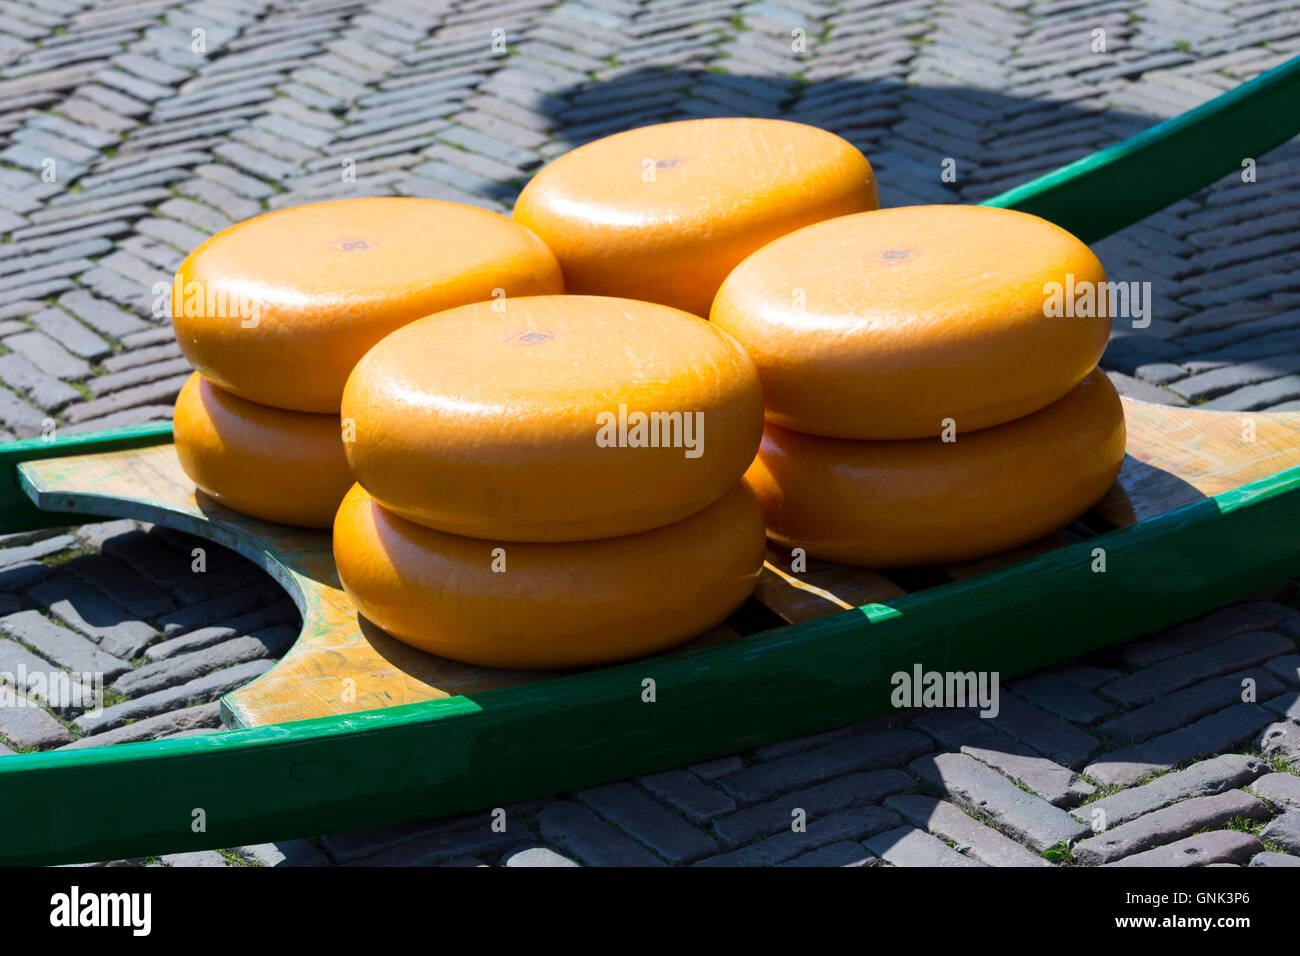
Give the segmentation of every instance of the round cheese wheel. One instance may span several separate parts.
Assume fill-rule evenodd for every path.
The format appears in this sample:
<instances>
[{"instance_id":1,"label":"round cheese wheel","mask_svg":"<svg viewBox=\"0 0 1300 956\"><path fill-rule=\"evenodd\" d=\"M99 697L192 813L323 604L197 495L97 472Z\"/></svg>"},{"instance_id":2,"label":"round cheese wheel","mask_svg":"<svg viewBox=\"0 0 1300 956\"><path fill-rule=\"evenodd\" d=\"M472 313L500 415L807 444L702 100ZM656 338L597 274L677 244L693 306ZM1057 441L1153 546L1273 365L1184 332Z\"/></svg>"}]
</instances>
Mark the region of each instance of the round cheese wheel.
<instances>
[{"instance_id":1,"label":"round cheese wheel","mask_svg":"<svg viewBox=\"0 0 1300 956\"><path fill-rule=\"evenodd\" d=\"M683 519L717 499L741 477L756 452L762 429L762 393L753 364L733 339L703 319L657 304L603 297L553 296L513 299L500 310L492 303L473 304L419 320L386 337L361 360L347 383L343 403L344 423L356 429L346 448L355 479L388 508L422 525L456 534L517 541L573 541L635 533Z\"/></svg>"},{"instance_id":2,"label":"round cheese wheel","mask_svg":"<svg viewBox=\"0 0 1300 956\"><path fill-rule=\"evenodd\" d=\"M754 591L766 550L762 514L751 488L739 480L719 500L680 522L639 534L586 542L548 543L504 543L463 537L427 529L386 511L358 485L349 492L339 510L334 530L334 554L341 582L360 613L394 637L420 649L463 662L501 668L552 669L602 664L651 653L698 635L721 622Z\"/></svg>"},{"instance_id":3,"label":"round cheese wheel","mask_svg":"<svg viewBox=\"0 0 1300 956\"><path fill-rule=\"evenodd\" d=\"M762 502L770 538L787 547L803 547L810 556L848 564L883 567L944 563L988 555L1025 544L1064 526L1099 500L1118 476L1126 447L1122 403L1104 372L1094 371L1063 398L1036 413L997 427L957 434L954 442L932 439L857 441L805 435L768 423L759 454L746 476Z\"/></svg>"},{"instance_id":4,"label":"round cheese wheel","mask_svg":"<svg viewBox=\"0 0 1300 956\"><path fill-rule=\"evenodd\" d=\"M1105 300L1096 308L1096 291L1105 291L1105 272L1088 247L1066 231L1038 217L988 206L932 206L890 208L816 224L774 241L745 260L723 283L710 318L738 338L758 366L765 394L767 420L785 428L828 437L867 439L938 437L949 418L964 432L1004 423L1036 411L1065 395L1095 366L1106 346L1110 324ZM1062 315L1053 315L1052 283L1060 283ZM1081 297L1092 288L1092 309Z\"/></svg>"},{"instance_id":5,"label":"round cheese wheel","mask_svg":"<svg viewBox=\"0 0 1300 956\"><path fill-rule=\"evenodd\" d=\"M870 164L854 146L832 133L803 124L757 118L710 118L649 126L620 133L586 144L560 157L538 173L524 188L514 208L514 219L540 235L560 259L568 292L621 296L662 303L705 316L721 281L743 258L774 238L820 220L878 208L877 187Z\"/></svg>"},{"instance_id":6,"label":"round cheese wheel","mask_svg":"<svg viewBox=\"0 0 1300 956\"><path fill-rule=\"evenodd\" d=\"M180 391L175 407L173 437L181 467L200 490L234 511L271 521L309 527L329 528L340 502L351 484L338 417L289 411L253 403L220 389L195 372Z\"/></svg>"},{"instance_id":7,"label":"round cheese wheel","mask_svg":"<svg viewBox=\"0 0 1300 956\"><path fill-rule=\"evenodd\" d=\"M183 353L200 372L225 389L263 405L337 415L343 386L355 362L384 335L419 317L470 302L510 296L563 292L562 276L552 254L535 235L496 213L460 204L416 198L366 198L323 202L261 215L223 231L200 245L183 263L173 282L171 303L175 333Z\"/></svg>"}]
</instances>

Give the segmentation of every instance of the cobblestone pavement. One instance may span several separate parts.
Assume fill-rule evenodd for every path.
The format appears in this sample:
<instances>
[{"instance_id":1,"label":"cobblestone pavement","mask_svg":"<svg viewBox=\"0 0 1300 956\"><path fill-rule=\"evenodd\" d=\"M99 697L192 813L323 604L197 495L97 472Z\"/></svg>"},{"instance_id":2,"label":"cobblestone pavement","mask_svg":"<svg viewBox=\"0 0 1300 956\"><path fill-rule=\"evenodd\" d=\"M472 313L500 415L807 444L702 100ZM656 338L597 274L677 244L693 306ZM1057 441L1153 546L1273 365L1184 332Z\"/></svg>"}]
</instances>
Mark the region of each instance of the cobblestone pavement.
<instances>
[{"instance_id":1,"label":"cobblestone pavement","mask_svg":"<svg viewBox=\"0 0 1300 956\"><path fill-rule=\"evenodd\" d=\"M422 195L507 210L523 180L552 156L589 139L644 122L709 115L775 115L831 128L864 149L878 170L885 205L979 200L1190 108L1300 52L1300 15L1294 3L909 0L868 4L779 0L493 0L489 2L97 2L0 0L0 439L164 420L187 372L158 303L183 256L208 235L260 211L345 195ZM523 865L700 863L1038 865L1067 862L1300 864L1300 620L1294 584L1132 645L1016 681L995 721L952 712L911 714L507 810L507 832L495 833L485 815L261 847L163 858L165 865L386 862ZM269 666L297 632L296 611L260 571L208 544L210 576L189 573L189 538L119 522L0 539L0 672L54 666L112 674L110 708L92 725L73 709L0 708L0 753L217 731L216 698ZM1103 364L1125 391L1164 402L1238 410L1300 408L1300 148L1295 141L1258 160L1253 183L1236 174L1095 246L1112 279L1153 282L1153 319L1145 330L1118 326ZM791 830L793 808L807 813L806 831ZM1107 52L1091 52L1102 29Z\"/></svg>"}]
</instances>

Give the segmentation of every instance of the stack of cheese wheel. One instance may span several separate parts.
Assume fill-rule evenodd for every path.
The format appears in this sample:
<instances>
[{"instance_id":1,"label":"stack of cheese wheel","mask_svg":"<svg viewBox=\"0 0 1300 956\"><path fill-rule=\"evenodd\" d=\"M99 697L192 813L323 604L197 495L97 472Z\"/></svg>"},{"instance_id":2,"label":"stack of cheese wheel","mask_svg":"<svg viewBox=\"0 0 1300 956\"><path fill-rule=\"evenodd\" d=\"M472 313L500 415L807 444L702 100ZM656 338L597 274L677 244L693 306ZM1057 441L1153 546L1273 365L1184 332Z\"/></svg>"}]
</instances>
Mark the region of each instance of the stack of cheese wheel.
<instances>
[{"instance_id":1,"label":"stack of cheese wheel","mask_svg":"<svg viewBox=\"0 0 1300 956\"><path fill-rule=\"evenodd\" d=\"M880 567L943 563L987 555L1027 543L1067 524L1099 499L1118 476L1126 438L1120 401L1110 381L1096 367L1108 337L1104 271L1087 246L1061 228L1029 214L980 206L927 206L888 209L826 221L783 236L749 257L724 281L710 317L743 345L756 363L764 390L767 423L759 455L747 475L763 505L770 537L829 561Z\"/></svg>"},{"instance_id":2,"label":"stack of cheese wheel","mask_svg":"<svg viewBox=\"0 0 1300 956\"><path fill-rule=\"evenodd\" d=\"M234 510L275 522L327 528L351 482L338 412L345 380L360 357L389 332L432 312L479 300L563 292L562 277L553 255L536 236L502 216L473 207L425 199L375 198L324 202L263 215L229 228L199 246L183 263L172 288L173 326L182 352L198 370L181 391L175 408L174 437L181 466L201 491Z\"/></svg>"},{"instance_id":3,"label":"stack of cheese wheel","mask_svg":"<svg viewBox=\"0 0 1300 956\"><path fill-rule=\"evenodd\" d=\"M755 365L731 337L701 318L658 304L595 296L540 296L464 306L421 319L387 336L363 357L347 381L341 413L356 426L346 452L357 482L340 507L334 529L335 560L341 582L360 612L388 633L413 646L467 663L505 668L569 668L640 656L700 634L726 618L754 589L764 560L765 534L758 498L742 478L757 449L763 425L762 395Z\"/></svg>"},{"instance_id":4,"label":"stack of cheese wheel","mask_svg":"<svg viewBox=\"0 0 1300 956\"><path fill-rule=\"evenodd\" d=\"M555 253L563 270L567 292L624 297L662 303L705 317L720 283L746 256L777 237L817 221L878 208L877 189L870 163L854 146L830 132L802 124L767 119L711 118L648 126L603 138L566 153L537 174L519 195L513 218L539 235Z\"/></svg>"}]
</instances>

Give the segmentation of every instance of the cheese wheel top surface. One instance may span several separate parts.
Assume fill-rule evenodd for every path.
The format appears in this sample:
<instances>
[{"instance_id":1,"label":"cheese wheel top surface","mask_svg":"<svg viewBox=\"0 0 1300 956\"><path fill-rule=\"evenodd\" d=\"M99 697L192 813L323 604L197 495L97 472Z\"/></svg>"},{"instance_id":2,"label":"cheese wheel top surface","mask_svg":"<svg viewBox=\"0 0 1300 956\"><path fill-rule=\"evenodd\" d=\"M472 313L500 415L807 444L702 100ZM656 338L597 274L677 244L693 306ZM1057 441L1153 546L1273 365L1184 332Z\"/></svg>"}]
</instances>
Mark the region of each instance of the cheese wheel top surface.
<instances>
[{"instance_id":1,"label":"cheese wheel top surface","mask_svg":"<svg viewBox=\"0 0 1300 956\"><path fill-rule=\"evenodd\" d=\"M763 504L770 538L788 547L803 547L813 557L855 565L882 567L944 563L993 554L1031 542L1062 527L1101 499L1118 475L1124 458L1125 432L1122 402L1107 376L1097 369L1056 403L1007 424L955 435L955 442L932 439L861 441L824 438L767 425L760 452L746 475Z\"/></svg>"},{"instance_id":2,"label":"cheese wheel top surface","mask_svg":"<svg viewBox=\"0 0 1300 956\"><path fill-rule=\"evenodd\" d=\"M588 143L554 160L527 184L515 205L514 218L540 235L557 255L564 272L567 291L634 298L667 304L705 317L721 280L747 255L778 236L820 220L878 207L876 182L869 162L851 143L823 129L779 120L747 118L714 118L669 123L630 130Z\"/></svg>"},{"instance_id":3,"label":"cheese wheel top surface","mask_svg":"<svg viewBox=\"0 0 1300 956\"><path fill-rule=\"evenodd\" d=\"M260 405L226 392L196 373L182 387L175 406L173 433L175 446L182 468L200 490L237 512L280 523L311 527L330 527L338 506L353 481L347 465L338 416L289 411Z\"/></svg>"},{"instance_id":4,"label":"cheese wheel top surface","mask_svg":"<svg viewBox=\"0 0 1300 956\"><path fill-rule=\"evenodd\" d=\"M652 303L591 296L545 296L466 306L419 320L384 339L361 360L347 383L343 403L344 423L355 423L355 440L345 444L356 480L387 507L418 523L455 534L520 541L569 541L629 534L677 521L711 503L739 479L755 453L762 430L762 398L756 371L742 349L726 334L699 317Z\"/></svg>"},{"instance_id":5,"label":"cheese wheel top surface","mask_svg":"<svg viewBox=\"0 0 1300 956\"><path fill-rule=\"evenodd\" d=\"M1088 247L1068 232L1036 216L991 207L938 205L884 209L816 224L776 240L746 259L723 283L710 318L737 338L755 361L762 378L769 421L796 431L838 438L884 439L938 436L949 418L964 432L1000 424L1045 407L1077 385L1097 363L1106 346L1110 326L1106 300L1096 309L1096 292L1105 290L1105 272ZM1052 283L1060 285L1062 314L1053 314ZM1093 289L1092 308L1073 297Z\"/></svg>"},{"instance_id":6,"label":"cheese wheel top surface","mask_svg":"<svg viewBox=\"0 0 1300 956\"><path fill-rule=\"evenodd\" d=\"M591 541L559 543L498 542L446 534L409 522L379 506L359 485L349 492L339 510L334 531L334 554L341 582L361 614L398 639L426 651L473 664L507 668L565 668L601 664L651 653L701 634L722 621L752 593L762 569L765 547L762 515L752 490L739 480L719 500L679 522L639 534Z\"/></svg>"},{"instance_id":7,"label":"cheese wheel top surface","mask_svg":"<svg viewBox=\"0 0 1300 956\"><path fill-rule=\"evenodd\" d=\"M455 203L413 198L372 198L329 201L265 214L233 226L200 245L182 264L172 288L173 325L183 353L200 372L227 390L259 403L295 410L337 414L344 382L358 359L384 335L419 317L466 303L502 296L562 293L562 277L553 255L534 234L496 213Z\"/></svg>"}]
</instances>

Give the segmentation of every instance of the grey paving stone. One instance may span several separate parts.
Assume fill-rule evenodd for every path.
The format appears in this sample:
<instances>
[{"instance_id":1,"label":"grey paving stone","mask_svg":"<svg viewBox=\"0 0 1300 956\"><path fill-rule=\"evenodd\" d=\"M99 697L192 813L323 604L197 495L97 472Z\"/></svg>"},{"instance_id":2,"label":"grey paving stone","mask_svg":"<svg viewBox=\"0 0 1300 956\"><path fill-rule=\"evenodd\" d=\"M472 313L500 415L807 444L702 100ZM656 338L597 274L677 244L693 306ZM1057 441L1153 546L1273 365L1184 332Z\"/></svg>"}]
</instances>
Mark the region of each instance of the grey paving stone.
<instances>
[{"instance_id":1,"label":"grey paving stone","mask_svg":"<svg viewBox=\"0 0 1300 956\"><path fill-rule=\"evenodd\" d=\"M75 544L75 538L70 535L59 535L26 544L0 548L0 569L27 563L65 550Z\"/></svg>"},{"instance_id":2,"label":"grey paving stone","mask_svg":"<svg viewBox=\"0 0 1300 956\"><path fill-rule=\"evenodd\" d=\"M169 867L226 867L230 864L221 854L215 851L193 851L182 853L164 855L159 858L162 864Z\"/></svg>"},{"instance_id":3,"label":"grey paving stone","mask_svg":"<svg viewBox=\"0 0 1300 956\"><path fill-rule=\"evenodd\" d=\"M909 867L979 867L983 864L958 852L924 831L910 826L903 826L874 835L862 843L866 848L890 865Z\"/></svg>"},{"instance_id":4,"label":"grey paving stone","mask_svg":"<svg viewBox=\"0 0 1300 956\"><path fill-rule=\"evenodd\" d=\"M83 734L99 733L121 726L130 721L142 719L195 704L213 701L247 683L269 670L275 664L271 660L261 659L221 669L183 684L135 697L121 703L105 707L99 712L88 712L76 718L74 724Z\"/></svg>"},{"instance_id":5,"label":"grey paving stone","mask_svg":"<svg viewBox=\"0 0 1300 956\"><path fill-rule=\"evenodd\" d=\"M1248 865L1252 867L1300 867L1300 856L1276 852L1262 852L1252 857Z\"/></svg>"},{"instance_id":6,"label":"grey paving stone","mask_svg":"<svg viewBox=\"0 0 1300 956\"><path fill-rule=\"evenodd\" d=\"M64 623L90 638L107 652L126 661L135 657L150 643L159 636L159 632L146 622L134 619L130 612L98 591L68 576L58 576L49 579L28 591L28 595Z\"/></svg>"},{"instance_id":7,"label":"grey paving stone","mask_svg":"<svg viewBox=\"0 0 1300 956\"><path fill-rule=\"evenodd\" d=\"M79 673L101 674L104 681L108 682L130 670L130 664L111 655L89 640L50 621L37 611L29 610L9 615L0 620L0 630L35 650L38 654L62 668Z\"/></svg>"},{"instance_id":8,"label":"grey paving stone","mask_svg":"<svg viewBox=\"0 0 1300 956\"><path fill-rule=\"evenodd\" d=\"M852 841L841 841L814 850L777 865L781 867L862 867L878 865L879 860L862 845Z\"/></svg>"},{"instance_id":9,"label":"grey paving stone","mask_svg":"<svg viewBox=\"0 0 1300 956\"><path fill-rule=\"evenodd\" d=\"M578 867L578 863L548 847L540 846L526 846L512 851L504 855L502 859L503 864L508 867Z\"/></svg>"},{"instance_id":10,"label":"grey paving stone","mask_svg":"<svg viewBox=\"0 0 1300 956\"><path fill-rule=\"evenodd\" d=\"M723 792L701 781L698 776L684 769L675 769L639 778L637 782L659 800L669 805L696 826L703 827L713 820L736 809L735 801Z\"/></svg>"},{"instance_id":11,"label":"grey paving stone","mask_svg":"<svg viewBox=\"0 0 1300 956\"><path fill-rule=\"evenodd\" d=\"M1234 830L1217 830L1191 836L1164 846L1127 856L1106 865L1124 867L1185 867L1211 865L1217 863L1244 863L1263 848L1260 841L1252 835Z\"/></svg>"},{"instance_id":12,"label":"grey paving stone","mask_svg":"<svg viewBox=\"0 0 1300 956\"><path fill-rule=\"evenodd\" d=\"M295 605L285 595L280 595L275 601L222 622L220 626L234 629L237 632L249 633L260 632L271 629L278 629L282 625L293 625L290 629L296 633L301 624L301 618Z\"/></svg>"},{"instance_id":13,"label":"grey paving stone","mask_svg":"<svg viewBox=\"0 0 1300 956\"><path fill-rule=\"evenodd\" d=\"M1257 743L1260 751L1267 756L1285 760L1293 767L1300 767L1300 725L1288 722L1269 724L1260 734Z\"/></svg>"},{"instance_id":14,"label":"grey paving stone","mask_svg":"<svg viewBox=\"0 0 1300 956\"><path fill-rule=\"evenodd\" d=\"M908 771L957 804L980 814L1004 831L1039 852L1062 842L1078 839L1088 832L1086 827L1063 811L1038 797L1021 790L996 771L963 754L940 754L920 758L909 765Z\"/></svg>"},{"instance_id":15,"label":"grey paving stone","mask_svg":"<svg viewBox=\"0 0 1300 956\"><path fill-rule=\"evenodd\" d=\"M326 835L319 840L333 862L347 862L374 855L443 830L471 829L484 826L491 820L486 813L460 815L449 819L407 822L355 829Z\"/></svg>"},{"instance_id":16,"label":"grey paving stone","mask_svg":"<svg viewBox=\"0 0 1300 956\"><path fill-rule=\"evenodd\" d=\"M24 748L42 750L54 748L70 741L73 737L60 722L35 703L20 698L14 703L0 707L0 734L10 745Z\"/></svg>"},{"instance_id":17,"label":"grey paving stone","mask_svg":"<svg viewBox=\"0 0 1300 956\"><path fill-rule=\"evenodd\" d=\"M293 635L275 634L266 640L254 635L237 637L204 649L180 655L142 666L118 678L112 685L113 691L132 697L136 697L179 685L227 667L266 658L278 658L292 641Z\"/></svg>"},{"instance_id":18,"label":"grey paving stone","mask_svg":"<svg viewBox=\"0 0 1300 956\"><path fill-rule=\"evenodd\" d=\"M253 610L278 598L283 592L272 582L264 580L181 609L158 619L157 623L170 638L199 628L218 624Z\"/></svg>"},{"instance_id":19,"label":"grey paving stone","mask_svg":"<svg viewBox=\"0 0 1300 956\"><path fill-rule=\"evenodd\" d=\"M1101 688L1101 693L1130 707L1148 703L1158 697L1181 689L1199 681L1262 663L1272 657L1295 651L1295 644L1290 639L1270 632L1258 631L1237 635L1200 650L1187 653L1150 666L1114 681Z\"/></svg>"},{"instance_id":20,"label":"grey paving stone","mask_svg":"<svg viewBox=\"0 0 1300 956\"><path fill-rule=\"evenodd\" d=\"M1290 368L1280 369L1273 364L1259 363L1243 363L1215 369L1195 375L1170 385L1170 389L1189 401L1207 401L1228 392L1278 377L1294 369Z\"/></svg>"},{"instance_id":21,"label":"grey paving stone","mask_svg":"<svg viewBox=\"0 0 1300 956\"><path fill-rule=\"evenodd\" d=\"M320 866L329 864L328 858L317 848L305 840L288 840L262 844L237 847L236 852L245 859L254 864L265 867Z\"/></svg>"},{"instance_id":22,"label":"grey paving stone","mask_svg":"<svg viewBox=\"0 0 1300 956\"><path fill-rule=\"evenodd\" d=\"M95 297L87 292L79 290L69 292L59 297L58 303L64 309L78 319L100 332L110 336L118 336L142 330L147 327L142 321L120 310L116 305Z\"/></svg>"},{"instance_id":23,"label":"grey paving stone","mask_svg":"<svg viewBox=\"0 0 1300 956\"><path fill-rule=\"evenodd\" d=\"M1032 748L997 729L992 720L975 717L969 712L953 710L931 710L920 715L912 721L916 727L936 738L948 750L959 750L1013 778L1056 806L1071 806L1092 793L1094 788L1069 768L1042 756Z\"/></svg>"},{"instance_id":24,"label":"grey paving stone","mask_svg":"<svg viewBox=\"0 0 1300 956\"><path fill-rule=\"evenodd\" d=\"M989 720L992 725L1027 744L1045 756L1067 766L1081 766L1099 746L1097 739L1075 727L1070 723L1008 693L1001 693L999 697L999 715Z\"/></svg>"},{"instance_id":25,"label":"grey paving stone","mask_svg":"<svg viewBox=\"0 0 1300 956\"><path fill-rule=\"evenodd\" d=\"M1038 672L1013 682L1009 687L1019 696L1060 717L1078 724L1091 724L1114 710L1114 706L1060 676L1047 672Z\"/></svg>"},{"instance_id":26,"label":"grey paving stone","mask_svg":"<svg viewBox=\"0 0 1300 956\"><path fill-rule=\"evenodd\" d=\"M1300 686L1300 655L1291 654L1274 658L1265 663L1265 668L1278 677L1289 686Z\"/></svg>"},{"instance_id":27,"label":"grey paving stone","mask_svg":"<svg viewBox=\"0 0 1300 956\"><path fill-rule=\"evenodd\" d=\"M1221 827L1237 818L1257 821L1269 818L1269 811L1259 800L1243 791L1233 789L1217 795L1197 797L1179 802L1119 825L1110 827L1096 836L1083 840L1074 847L1074 857L1082 863L1098 865L1175 841L1204 829Z\"/></svg>"},{"instance_id":28,"label":"grey paving stone","mask_svg":"<svg viewBox=\"0 0 1300 956\"><path fill-rule=\"evenodd\" d=\"M719 779L717 783L743 806L755 803L784 791L802 787L851 772L895 766L934 748L928 738L914 731L900 730L884 730L852 735L815 750L796 754L744 768Z\"/></svg>"},{"instance_id":29,"label":"grey paving stone","mask_svg":"<svg viewBox=\"0 0 1300 956\"><path fill-rule=\"evenodd\" d=\"M539 832L543 839L589 864L600 866L664 866L664 862L648 850L605 823L584 807L569 801L556 801L543 809L538 815Z\"/></svg>"},{"instance_id":30,"label":"grey paving stone","mask_svg":"<svg viewBox=\"0 0 1300 956\"><path fill-rule=\"evenodd\" d=\"M851 807L877 803L890 795L902 792L916 785L908 775L899 770L888 769L863 773L852 773L813 787L788 793L778 799L735 811L715 821L711 831L725 849L734 849L760 838L789 828L798 810L810 819L820 818Z\"/></svg>"},{"instance_id":31,"label":"grey paving stone","mask_svg":"<svg viewBox=\"0 0 1300 956\"><path fill-rule=\"evenodd\" d=\"M1272 628L1279 623L1298 614L1294 609L1275 602L1253 602L1248 604L1233 605L1168 629L1151 638L1125 645L1120 652L1121 659L1132 668L1144 668L1176 656L1200 649L1239 634Z\"/></svg>"},{"instance_id":32,"label":"grey paving stone","mask_svg":"<svg viewBox=\"0 0 1300 956\"><path fill-rule=\"evenodd\" d=\"M139 523L133 520L125 519L114 521L104 521L83 526L77 529L75 535L76 542L83 547L99 550L114 546L116 537L144 533L139 530Z\"/></svg>"},{"instance_id":33,"label":"grey paving stone","mask_svg":"<svg viewBox=\"0 0 1300 956\"><path fill-rule=\"evenodd\" d=\"M574 797L613 823L621 830L652 849L660 856L672 863L685 863L694 861L717 851L717 844L708 835L627 782L619 782L577 792Z\"/></svg>"},{"instance_id":34,"label":"grey paving stone","mask_svg":"<svg viewBox=\"0 0 1300 956\"><path fill-rule=\"evenodd\" d=\"M1287 854L1300 855L1300 810L1288 809L1268 823L1260 833L1260 839L1267 845L1281 847Z\"/></svg>"},{"instance_id":35,"label":"grey paving stone","mask_svg":"<svg viewBox=\"0 0 1300 956\"><path fill-rule=\"evenodd\" d=\"M859 728L852 726L845 726L816 734L793 738L760 747L753 751L753 757L759 761L768 761L798 753L810 751L854 734Z\"/></svg>"},{"instance_id":36,"label":"grey paving stone","mask_svg":"<svg viewBox=\"0 0 1300 956\"><path fill-rule=\"evenodd\" d=\"M1101 725L1101 732L1116 741L1141 741L1161 733L1169 732L1235 702L1242 701L1248 689L1253 691L1256 699L1266 702L1284 690L1281 683L1269 672L1260 667L1208 680L1157 699L1122 716Z\"/></svg>"},{"instance_id":37,"label":"grey paving stone","mask_svg":"<svg viewBox=\"0 0 1300 956\"><path fill-rule=\"evenodd\" d=\"M1262 706L1285 720L1300 723L1300 692L1290 691L1276 696L1262 702Z\"/></svg>"},{"instance_id":38,"label":"grey paving stone","mask_svg":"<svg viewBox=\"0 0 1300 956\"><path fill-rule=\"evenodd\" d=\"M1242 388L1205 403L1203 407L1213 410L1238 411L1248 411L1266 409L1281 403L1300 398L1300 375L1288 375L1273 380Z\"/></svg>"},{"instance_id":39,"label":"grey paving stone","mask_svg":"<svg viewBox=\"0 0 1300 956\"><path fill-rule=\"evenodd\" d=\"M1047 860L1033 853L1001 833L977 821L969 814L952 804L921 794L901 794L887 798L884 805L898 813L904 820L948 843L956 844L970 858L988 866L1052 866Z\"/></svg>"},{"instance_id":40,"label":"grey paving stone","mask_svg":"<svg viewBox=\"0 0 1300 956\"><path fill-rule=\"evenodd\" d=\"M52 703L48 690L52 678L51 673L63 673L56 665L38 656L14 640L0 637L0 683L16 688L28 696L48 706Z\"/></svg>"},{"instance_id":41,"label":"grey paving stone","mask_svg":"<svg viewBox=\"0 0 1300 956\"><path fill-rule=\"evenodd\" d=\"M397 846L371 856L365 856L343 865L352 866L426 866L445 862L461 856L497 856L522 842L535 840L535 835L520 824L507 821L505 831L499 832L483 821L473 828L457 829L444 829L419 836Z\"/></svg>"},{"instance_id":42,"label":"grey paving stone","mask_svg":"<svg viewBox=\"0 0 1300 956\"><path fill-rule=\"evenodd\" d=\"M58 749L77 749L161 738L180 734L185 731L217 727L220 720L219 705L215 702L170 712L123 726L100 734L80 738Z\"/></svg>"},{"instance_id":43,"label":"grey paving stone","mask_svg":"<svg viewBox=\"0 0 1300 956\"><path fill-rule=\"evenodd\" d=\"M1135 374L1138 379L1156 386L1165 385L1184 377L1188 374L1181 366L1171 363L1165 362L1163 363L1152 363L1140 366L1136 369Z\"/></svg>"},{"instance_id":44,"label":"grey paving stone","mask_svg":"<svg viewBox=\"0 0 1300 956\"><path fill-rule=\"evenodd\" d=\"M235 636L237 632L234 628L222 626L204 628L152 645L146 649L144 656L149 661L157 661L180 654L207 648Z\"/></svg>"},{"instance_id":45,"label":"grey paving stone","mask_svg":"<svg viewBox=\"0 0 1300 956\"><path fill-rule=\"evenodd\" d=\"M233 590L251 584L266 581L265 573L249 562L243 561L233 564L214 567L209 553L209 562L206 572L192 574L173 588L173 592L180 601L187 603L197 603L227 594Z\"/></svg>"},{"instance_id":46,"label":"grey paving stone","mask_svg":"<svg viewBox=\"0 0 1300 956\"><path fill-rule=\"evenodd\" d=\"M1280 808L1287 810L1300 810L1300 776L1289 773L1274 772L1263 775L1253 782L1248 789L1259 797Z\"/></svg>"},{"instance_id":47,"label":"grey paving stone","mask_svg":"<svg viewBox=\"0 0 1300 956\"><path fill-rule=\"evenodd\" d=\"M1254 703L1239 703L1203 718L1183 728L1160 736L1139 745L1104 754L1082 771L1084 775L1105 785L1130 786L1143 778L1199 757L1230 750L1254 736L1272 716Z\"/></svg>"},{"instance_id":48,"label":"grey paving stone","mask_svg":"<svg viewBox=\"0 0 1300 956\"><path fill-rule=\"evenodd\" d=\"M154 618L175 610L177 605L163 590L150 583L124 564L99 555L86 555L67 562L66 570L92 585L113 601L141 620Z\"/></svg>"},{"instance_id":49,"label":"grey paving stone","mask_svg":"<svg viewBox=\"0 0 1300 956\"><path fill-rule=\"evenodd\" d=\"M741 769L744 765L742 758L738 755L730 755L691 765L687 768L702 780L707 781L715 781L720 778Z\"/></svg>"},{"instance_id":50,"label":"grey paving stone","mask_svg":"<svg viewBox=\"0 0 1300 956\"><path fill-rule=\"evenodd\" d=\"M700 866L774 866L830 844L847 840L860 841L875 833L898 825L900 819L893 811L877 807L856 807L807 821L804 831L787 830L744 848L704 859L693 865Z\"/></svg>"},{"instance_id":51,"label":"grey paving stone","mask_svg":"<svg viewBox=\"0 0 1300 956\"><path fill-rule=\"evenodd\" d=\"M1071 811L1073 815L1099 832L1118 826L1179 801L1223 793L1250 784L1268 771L1268 765L1258 757L1235 754L1226 754L1196 763L1180 771L1165 774L1144 785L1117 792Z\"/></svg>"}]
</instances>

